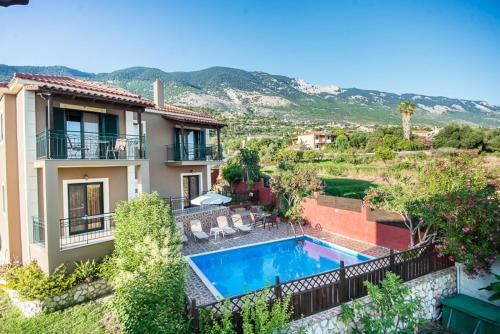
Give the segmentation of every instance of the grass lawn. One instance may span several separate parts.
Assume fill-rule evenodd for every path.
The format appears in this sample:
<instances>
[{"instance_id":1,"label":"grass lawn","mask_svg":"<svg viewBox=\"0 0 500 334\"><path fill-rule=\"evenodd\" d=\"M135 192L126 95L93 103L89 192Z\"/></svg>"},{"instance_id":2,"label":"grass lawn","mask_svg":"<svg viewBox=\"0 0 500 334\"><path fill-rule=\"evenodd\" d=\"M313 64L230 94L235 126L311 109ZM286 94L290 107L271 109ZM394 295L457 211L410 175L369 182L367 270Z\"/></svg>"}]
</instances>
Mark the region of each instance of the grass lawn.
<instances>
[{"instance_id":1,"label":"grass lawn","mask_svg":"<svg viewBox=\"0 0 500 334\"><path fill-rule=\"evenodd\" d=\"M376 186L376 184L372 182L363 180L346 178L322 177L326 184L325 189L325 194L333 196L346 197L358 199L363 199L365 195L365 190L372 186Z\"/></svg>"},{"instance_id":2,"label":"grass lawn","mask_svg":"<svg viewBox=\"0 0 500 334\"><path fill-rule=\"evenodd\" d=\"M67 310L52 313L39 315L31 318L25 318L17 308L10 304L10 300L6 293L0 287L0 333L5 334L21 333L26 334L87 334L108 333L105 328L102 320L106 310L106 306L101 305L91 302L66 309Z\"/></svg>"}]
</instances>

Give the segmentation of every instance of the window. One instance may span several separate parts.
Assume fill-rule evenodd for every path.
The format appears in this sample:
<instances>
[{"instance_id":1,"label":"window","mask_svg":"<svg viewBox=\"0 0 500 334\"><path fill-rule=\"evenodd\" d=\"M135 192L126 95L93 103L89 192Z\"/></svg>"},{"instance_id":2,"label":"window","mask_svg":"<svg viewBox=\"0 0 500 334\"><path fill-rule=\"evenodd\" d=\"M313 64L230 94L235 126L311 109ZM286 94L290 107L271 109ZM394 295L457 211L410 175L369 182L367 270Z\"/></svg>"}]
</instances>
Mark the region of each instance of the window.
<instances>
[{"instance_id":1,"label":"window","mask_svg":"<svg viewBox=\"0 0 500 334\"><path fill-rule=\"evenodd\" d=\"M68 184L68 203L69 233L70 235L104 229L104 223L103 219L100 215L104 214L103 188L104 187L102 182L94 182L90 183L80 183Z\"/></svg>"}]
</instances>

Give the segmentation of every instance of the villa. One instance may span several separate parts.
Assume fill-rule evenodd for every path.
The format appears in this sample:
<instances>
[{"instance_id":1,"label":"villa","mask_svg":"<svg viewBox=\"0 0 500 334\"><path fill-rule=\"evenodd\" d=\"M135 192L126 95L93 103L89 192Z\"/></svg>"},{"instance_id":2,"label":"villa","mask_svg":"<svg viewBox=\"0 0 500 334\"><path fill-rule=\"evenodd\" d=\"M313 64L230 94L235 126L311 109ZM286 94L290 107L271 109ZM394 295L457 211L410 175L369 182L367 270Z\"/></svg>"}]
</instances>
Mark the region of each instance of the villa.
<instances>
[{"instance_id":1,"label":"villa","mask_svg":"<svg viewBox=\"0 0 500 334\"><path fill-rule=\"evenodd\" d=\"M330 132L326 131L309 131L297 137L297 143L302 145L310 149L316 149L321 150L326 144L331 143L334 137Z\"/></svg>"},{"instance_id":2,"label":"villa","mask_svg":"<svg viewBox=\"0 0 500 334\"><path fill-rule=\"evenodd\" d=\"M156 80L153 85L154 102L121 89L68 77L24 74L16 73L8 83L0 83L0 264L16 261L28 262L35 259L44 271L51 271L62 263L100 257L112 251L114 228L112 218L117 202L130 200L141 193L157 191L180 210L190 205L190 200L211 188L211 168L222 161L220 130L224 125L207 115L164 104L163 82Z\"/></svg>"}]
</instances>

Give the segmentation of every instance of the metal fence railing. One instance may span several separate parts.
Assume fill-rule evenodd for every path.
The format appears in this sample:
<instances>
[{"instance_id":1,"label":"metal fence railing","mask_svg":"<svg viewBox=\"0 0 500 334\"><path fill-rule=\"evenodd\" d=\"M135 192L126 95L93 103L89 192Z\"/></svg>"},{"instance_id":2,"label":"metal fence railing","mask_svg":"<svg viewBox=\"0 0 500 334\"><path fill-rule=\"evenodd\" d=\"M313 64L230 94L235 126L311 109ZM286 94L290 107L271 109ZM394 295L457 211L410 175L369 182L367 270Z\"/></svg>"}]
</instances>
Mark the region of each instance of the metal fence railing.
<instances>
[{"instance_id":1,"label":"metal fence railing","mask_svg":"<svg viewBox=\"0 0 500 334\"><path fill-rule=\"evenodd\" d=\"M166 147L166 161L217 161L222 159L222 157L217 146L218 145L168 145Z\"/></svg>"},{"instance_id":2,"label":"metal fence railing","mask_svg":"<svg viewBox=\"0 0 500 334\"><path fill-rule=\"evenodd\" d=\"M190 199L186 197L164 197L165 201L169 204L172 210L173 215L175 216L192 213L199 212L208 211L222 207L219 205L192 205ZM207 192L204 190L201 195Z\"/></svg>"},{"instance_id":3,"label":"metal fence railing","mask_svg":"<svg viewBox=\"0 0 500 334\"><path fill-rule=\"evenodd\" d=\"M60 249L78 246L88 244L97 240L111 237L114 235L115 225L113 218L115 213L104 213L106 214L78 217L74 217L60 220Z\"/></svg>"},{"instance_id":4,"label":"metal fence railing","mask_svg":"<svg viewBox=\"0 0 500 334\"><path fill-rule=\"evenodd\" d=\"M146 136L142 137L142 150L141 145L140 137L136 135L132 135L122 134L118 135L114 134L103 134L87 132L46 130L36 135L36 151L37 159L125 159L129 160L134 159L146 159Z\"/></svg>"},{"instance_id":5,"label":"metal fence railing","mask_svg":"<svg viewBox=\"0 0 500 334\"><path fill-rule=\"evenodd\" d=\"M31 239L31 243L34 244L44 247L45 247L45 225L43 221L43 220L38 217L33 217L32 220L31 234L32 233Z\"/></svg>"}]
</instances>

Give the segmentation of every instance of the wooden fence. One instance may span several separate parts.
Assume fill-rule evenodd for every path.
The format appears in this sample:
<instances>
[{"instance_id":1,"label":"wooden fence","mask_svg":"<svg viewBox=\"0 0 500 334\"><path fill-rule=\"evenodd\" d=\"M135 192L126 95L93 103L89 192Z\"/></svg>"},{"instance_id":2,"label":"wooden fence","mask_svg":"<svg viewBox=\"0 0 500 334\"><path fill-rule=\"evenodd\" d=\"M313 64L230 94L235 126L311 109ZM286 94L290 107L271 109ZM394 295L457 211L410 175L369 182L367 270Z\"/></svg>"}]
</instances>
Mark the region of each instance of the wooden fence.
<instances>
[{"instance_id":1,"label":"wooden fence","mask_svg":"<svg viewBox=\"0 0 500 334\"><path fill-rule=\"evenodd\" d=\"M337 306L348 301L362 297L367 295L367 291L362 282L367 281L377 284L381 282L385 277L386 272L390 271L397 274L404 282L409 281L432 272L438 271L454 265L447 257L439 256L434 245L428 245L397 253L391 251L389 256L379 258L345 267L344 262L340 260L340 268L330 271L294 280L281 283L279 277L275 277L275 284L268 289L263 289L201 306L196 305L196 300L192 299L189 308L189 312L194 333L199 333L204 318L199 315L207 314L220 315L225 307L229 306L233 313L233 321L239 333L242 333L242 319L241 312L244 303L248 298L251 302L263 293L267 292L269 303L283 296L291 296L292 319L296 320Z\"/></svg>"}]
</instances>

